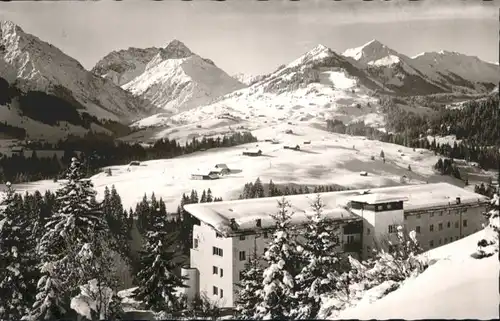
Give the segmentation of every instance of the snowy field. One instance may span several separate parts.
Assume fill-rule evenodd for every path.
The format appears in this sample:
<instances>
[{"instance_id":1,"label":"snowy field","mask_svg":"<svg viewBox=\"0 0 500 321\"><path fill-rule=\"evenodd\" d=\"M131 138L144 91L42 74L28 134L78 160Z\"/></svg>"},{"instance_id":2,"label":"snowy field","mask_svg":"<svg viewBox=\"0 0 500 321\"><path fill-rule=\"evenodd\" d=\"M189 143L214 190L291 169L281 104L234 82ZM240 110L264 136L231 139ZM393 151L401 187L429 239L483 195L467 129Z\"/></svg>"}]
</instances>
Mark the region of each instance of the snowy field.
<instances>
[{"instance_id":1,"label":"snowy field","mask_svg":"<svg viewBox=\"0 0 500 321\"><path fill-rule=\"evenodd\" d=\"M498 319L500 297L498 289L498 275L500 266L497 255L482 259L475 259L470 256L476 249L478 241L485 231L483 230L465 238L434 249L424 254L431 260L437 260L429 268L416 278L408 280L397 290L374 302L347 309L337 316L338 319L434 319Z\"/></svg>"},{"instance_id":2,"label":"snowy field","mask_svg":"<svg viewBox=\"0 0 500 321\"><path fill-rule=\"evenodd\" d=\"M112 176L108 177L103 173L95 175L92 179L101 198L105 187L114 185L122 198L125 208L134 207L142 198L145 192L149 197L152 192L163 198L169 211L175 211L183 193L187 193L194 189L199 191L210 188L215 196L227 200L237 198L245 183L253 181L259 176L265 184L271 179L276 183L289 183L319 185L335 184L356 188L399 185L401 176L408 175L410 184L440 182L444 181L463 187L462 182L447 176L436 175L432 169L438 158L429 151L407 148L401 146L369 140L365 138L331 133L305 126L296 126L283 124L257 130L252 133L260 140L276 138L280 143L261 142L233 147L208 150L172 159L155 160L141 163L141 166L111 166ZM242 170L240 173L228 175L216 180L191 180L191 174L199 170L211 168L219 163L226 163L230 169ZM14 186L19 192L39 190L56 190L60 184L47 180ZM247 149L261 149L264 154L260 157L250 157L241 155ZM282 145L297 145L301 147L301 151L285 150ZM378 157L383 149L386 159L385 163ZM294 134L285 134L286 129L291 129ZM360 171L366 171L369 176L361 176ZM412 172L407 171L410 164ZM302 144L308 140L311 144ZM372 155L376 160L370 160Z\"/></svg>"}]
</instances>

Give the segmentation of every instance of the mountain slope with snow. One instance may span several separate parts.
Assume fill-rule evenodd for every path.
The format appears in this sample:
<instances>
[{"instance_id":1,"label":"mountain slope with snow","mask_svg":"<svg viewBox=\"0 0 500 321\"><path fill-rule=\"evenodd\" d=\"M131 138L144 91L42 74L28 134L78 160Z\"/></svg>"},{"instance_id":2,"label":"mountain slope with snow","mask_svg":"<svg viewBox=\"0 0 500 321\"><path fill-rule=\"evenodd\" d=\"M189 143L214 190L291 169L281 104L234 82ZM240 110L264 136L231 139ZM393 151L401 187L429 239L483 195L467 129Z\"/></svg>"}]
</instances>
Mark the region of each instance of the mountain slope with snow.
<instances>
[{"instance_id":1,"label":"mountain slope with snow","mask_svg":"<svg viewBox=\"0 0 500 321\"><path fill-rule=\"evenodd\" d=\"M0 74L9 84L13 84L23 92L36 91L47 93L68 101L72 101L79 109L83 109L91 115L104 119L128 122L147 115L153 108L151 104L140 98L134 97L110 81L97 76L86 70L79 62L65 54L57 48L24 31L20 27L9 21L0 21Z\"/></svg>"},{"instance_id":2,"label":"mountain slope with snow","mask_svg":"<svg viewBox=\"0 0 500 321\"><path fill-rule=\"evenodd\" d=\"M447 91L447 87L434 82L426 77L415 65L410 57L399 53L376 40L373 40L359 47L346 50L343 55L357 62L367 70L367 72L380 79L386 88L391 90L399 94L410 94L415 95L420 94L432 94Z\"/></svg>"},{"instance_id":3,"label":"mountain slope with snow","mask_svg":"<svg viewBox=\"0 0 500 321\"><path fill-rule=\"evenodd\" d=\"M407 280L399 289L372 303L360 305L344 310L334 319L404 319L408 320L417 319L497 319L500 299L498 288L498 272L500 267L498 257L494 255L488 258L476 259L470 256L477 249L477 242L484 236L485 229L463 239L453 242L430 251L425 254L428 258L435 261L428 269L414 279Z\"/></svg>"},{"instance_id":4,"label":"mountain slope with snow","mask_svg":"<svg viewBox=\"0 0 500 321\"><path fill-rule=\"evenodd\" d=\"M144 49L131 47L125 50L113 51L97 62L97 63L91 71L95 74L113 81L116 85L121 86L127 83L144 72L147 64L160 52L160 48L153 47Z\"/></svg>"},{"instance_id":5,"label":"mountain slope with snow","mask_svg":"<svg viewBox=\"0 0 500 321\"><path fill-rule=\"evenodd\" d=\"M208 118L226 117L234 119L242 119L256 120L261 117L262 123L284 120L295 121L323 120L335 114L340 117L345 116L349 121L357 117L365 118L376 112L376 108L367 105L376 104L376 100L370 96L373 91L381 89L381 84L361 71L344 58L321 44L297 59L273 72L251 86L226 95L212 104L198 108L187 113L183 113L173 116L173 121L184 122L199 121ZM356 107L359 102L360 106Z\"/></svg>"},{"instance_id":6,"label":"mountain slope with snow","mask_svg":"<svg viewBox=\"0 0 500 321\"><path fill-rule=\"evenodd\" d=\"M262 75L259 75L257 76L243 73L240 73L233 75L233 79L234 78L240 82L248 86L250 86L257 82L261 80L266 76Z\"/></svg>"},{"instance_id":7,"label":"mountain slope with snow","mask_svg":"<svg viewBox=\"0 0 500 321\"><path fill-rule=\"evenodd\" d=\"M426 52L416 56L412 59L419 69L430 78L443 82L447 82L451 85L466 87L473 87L486 91L491 90L497 86L500 80L500 67L496 64L485 62L474 56L469 56L455 52L443 51L438 52Z\"/></svg>"},{"instance_id":8,"label":"mountain slope with snow","mask_svg":"<svg viewBox=\"0 0 500 321\"><path fill-rule=\"evenodd\" d=\"M496 65L482 61L478 58L457 53L445 51L424 53L411 58L407 56L397 52L376 40L373 40L359 47L346 50L343 55L357 62L369 71L373 75L381 79L387 87L399 93L414 95L431 94L446 92L486 93L492 90L500 80L500 68Z\"/></svg>"},{"instance_id":9,"label":"mountain slope with snow","mask_svg":"<svg viewBox=\"0 0 500 321\"><path fill-rule=\"evenodd\" d=\"M186 111L196 107L208 104L215 99L226 94L245 87L245 85L229 75L215 65L211 60L203 58L195 54L184 44L177 40L173 40L164 48L152 48L142 49L132 48L111 53L99 61L93 69L94 73L103 77L111 79L117 84L134 95L149 100L158 108L152 116L135 124L140 127L158 124L171 115L182 111Z\"/></svg>"}]
</instances>

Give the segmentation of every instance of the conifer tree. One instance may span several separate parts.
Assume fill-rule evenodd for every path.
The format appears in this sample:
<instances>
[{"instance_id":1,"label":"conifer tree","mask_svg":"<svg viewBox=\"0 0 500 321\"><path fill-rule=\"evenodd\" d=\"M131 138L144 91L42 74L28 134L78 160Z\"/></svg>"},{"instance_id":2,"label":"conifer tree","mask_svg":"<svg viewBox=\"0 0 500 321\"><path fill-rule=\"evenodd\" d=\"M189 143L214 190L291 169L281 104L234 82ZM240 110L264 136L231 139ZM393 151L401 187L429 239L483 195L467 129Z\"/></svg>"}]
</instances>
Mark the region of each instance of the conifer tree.
<instances>
[{"instance_id":1,"label":"conifer tree","mask_svg":"<svg viewBox=\"0 0 500 321\"><path fill-rule=\"evenodd\" d=\"M35 277L34 270L36 263L34 254L32 250L34 235L28 235L30 228L30 222L25 219L26 216L16 208L14 201L14 191L9 182L7 182L7 189L5 198L0 205L0 298L0 320L18 320L28 312L29 304L33 302L33 291L31 278Z\"/></svg>"},{"instance_id":2,"label":"conifer tree","mask_svg":"<svg viewBox=\"0 0 500 321\"><path fill-rule=\"evenodd\" d=\"M81 250L86 246L96 247L100 235L105 235L108 230L104 215L99 209L95 199L96 192L91 181L82 179L80 164L75 157L73 158L67 174L67 180L56 193L57 201L56 213L49 218L45 226L45 232L40 241L38 252L41 259L41 269L42 275L38 283L38 290L37 299L31 312L31 317L37 320L49 319L59 315L63 315L68 308L71 293L77 289L79 285L85 284L89 279L89 265L81 263L78 257Z\"/></svg>"},{"instance_id":3,"label":"conifer tree","mask_svg":"<svg viewBox=\"0 0 500 321\"><path fill-rule=\"evenodd\" d=\"M209 203L214 201L211 189L209 187L207 191L207 196L206 201Z\"/></svg>"},{"instance_id":4,"label":"conifer tree","mask_svg":"<svg viewBox=\"0 0 500 321\"><path fill-rule=\"evenodd\" d=\"M256 313L255 307L260 303L260 291L262 290L263 280L263 269L259 258L256 252L256 248L254 248L254 253L250 256L248 261L245 265L245 269L241 273L241 277L240 281L237 285L240 289L238 293L238 298L236 302L235 310L237 311L237 317L241 319L252 319Z\"/></svg>"},{"instance_id":5,"label":"conifer tree","mask_svg":"<svg viewBox=\"0 0 500 321\"><path fill-rule=\"evenodd\" d=\"M298 304L295 281L294 279L298 272L300 260L300 255L297 250L297 245L290 222L293 213L289 212L291 205L284 197L278 203L278 212L270 216L275 220L275 231L267 252L265 253L264 258L268 266L263 273L263 288L260 294L260 301L256 309L256 314L254 317L258 319L288 319L292 317L293 310Z\"/></svg>"},{"instance_id":6,"label":"conifer tree","mask_svg":"<svg viewBox=\"0 0 500 321\"><path fill-rule=\"evenodd\" d=\"M332 291L334 286L335 280L339 275L339 259L335 248L339 245L338 235L336 235L337 229L332 222L328 220L323 211L325 206L319 194L311 205L314 214L310 216L303 235L304 239L302 256L305 260L305 264L296 278L298 288L299 308L296 312L295 318L316 318L321 302L321 296Z\"/></svg>"},{"instance_id":7,"label":"conifer tree","mask_svg":"<svg viewBox=\"0 0 500 321\"><path fill-rule=\"evenodd\" d=\"M173 245L175 241L175 235L165 233L167 220L164 216L154 216L148 225L152 228L146 232L146 241L140 252L140 271L137 275L138 288L135 292L135 298L145 303L147 307L157 312L162 311L172 311L179 308L179 301L176 295L176 288L183 287L183 279L174 274L176 254L173 250Z\"/></svg>"}]
</instances>

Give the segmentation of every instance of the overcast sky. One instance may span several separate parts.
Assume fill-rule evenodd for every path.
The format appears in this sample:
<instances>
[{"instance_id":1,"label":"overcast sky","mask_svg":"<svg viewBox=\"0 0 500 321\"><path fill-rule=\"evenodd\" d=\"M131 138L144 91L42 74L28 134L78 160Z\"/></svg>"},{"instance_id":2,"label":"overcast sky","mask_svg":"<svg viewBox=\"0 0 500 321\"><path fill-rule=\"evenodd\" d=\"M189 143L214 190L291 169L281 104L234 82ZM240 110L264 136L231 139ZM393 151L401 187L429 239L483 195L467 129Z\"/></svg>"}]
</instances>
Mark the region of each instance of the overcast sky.
<instances>
[{"instance_id":1,"label":"overcast sky","mask_svg":"<svg viewBox=\"0 0 500 321\"><path fill-rule=\"evenodd\" d=\"M297 3L286 0L271 0L267 2L252 0L229 0L225 2L202 0L185 1L167 0L159 2L142 0L127 0L120 2L104 0L98 2L52 1L26 1L0 2L0 19L13 21L21 26L25 31L51 43L78 60L88 69L92 68L98 60L113 50L136 47L166 46L173 38L182 41L194 52L213 61L220 67L230 74L241 72L253 74L267 73L284 63L288 63L320 43L340 53L349 48L359 46L375 38L396 51L412 56L424 51L450 50L477 56L486 61L497 62L499 54L499 0L490 2L450 0L427 0L412 2L405 0L363 2L359 0L303 0Z\"/></svg>"}]
</instances>

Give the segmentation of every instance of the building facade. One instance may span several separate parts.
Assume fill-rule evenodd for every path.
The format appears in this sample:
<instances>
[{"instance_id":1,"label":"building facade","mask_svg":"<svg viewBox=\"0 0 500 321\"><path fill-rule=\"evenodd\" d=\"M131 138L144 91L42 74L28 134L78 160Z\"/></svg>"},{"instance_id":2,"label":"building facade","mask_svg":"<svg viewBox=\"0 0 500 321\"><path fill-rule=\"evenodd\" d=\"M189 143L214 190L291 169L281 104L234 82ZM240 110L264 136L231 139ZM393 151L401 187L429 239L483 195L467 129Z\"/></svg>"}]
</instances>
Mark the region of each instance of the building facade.
<instances>
[{"instance_id":1,"label":"building facade","mask_svg":"<svg viewBox=\"0 0 500 321\"><path fill-rule=\"evenodd\" d=\"M348 252L363 259L369 257L375 248L384 247L384 240L396 238L397 226L404 226L407 231L414 230L423 249L427 250L460 239L481 229L488 201L486 197L446 183L435 184L411 185L364 190L323 193L319 194L325 206L324 213L338 228L336 236L339 240L339 251ZM261 256L266 250L271 237L273 222L269 214L278 212L277 203L281 197L185 205L184 209L200 220L200 225L193 226L193 247L190 254L190 266L184 269L184 274L190 276L186 293L190 296L203 293L223 307L233 307L238 295L237 283L248 259L254 252ZM306 194L285 197L291 204L290 211L294 213L292 223L298 225L304 224L311 213L310 206L316 195Z\"/></svg>"}]
</instances>

